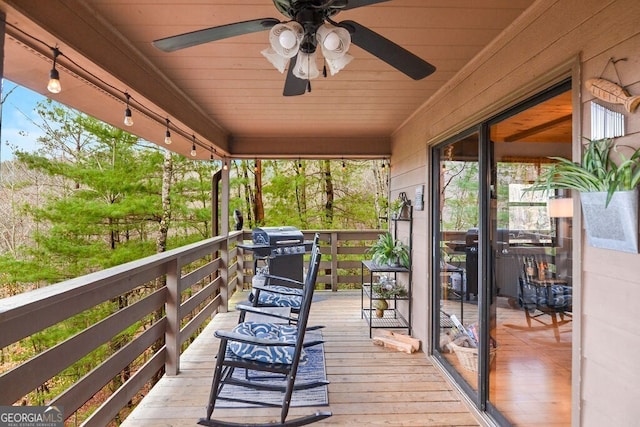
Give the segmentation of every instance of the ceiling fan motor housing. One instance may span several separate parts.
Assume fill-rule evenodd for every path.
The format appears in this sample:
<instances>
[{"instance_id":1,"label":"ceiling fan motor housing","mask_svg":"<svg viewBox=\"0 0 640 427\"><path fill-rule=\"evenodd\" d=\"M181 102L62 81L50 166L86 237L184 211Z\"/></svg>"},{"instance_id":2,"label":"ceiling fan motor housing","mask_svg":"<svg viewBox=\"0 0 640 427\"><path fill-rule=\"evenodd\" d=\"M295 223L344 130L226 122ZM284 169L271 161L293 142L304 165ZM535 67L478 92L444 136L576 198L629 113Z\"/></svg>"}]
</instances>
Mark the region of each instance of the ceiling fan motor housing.
<instances>
[{"instance_id":1,"label":"ceiling fan motor housing","mask_svg":"<svg viewBox=\"0 0 640 427\"><path fill-rule=\"evenodd\" d=\"M301 9L294 18L304 29L304 37L301 43L300 48L301 51L307 53L311 53L315 52L317 47L316 32L320 25L324 24L324 15L321 10L307 9Z\"/></svg>"},{"instance_id":2,"label":"ceiling fan motor housing","mask_svg":"<svg viewBox=\"0 0 640 427\"><path fill-rule=\"evenodd\" d=\"M278 11L290 19L294 19L299 11L306 8L311 9L322 10L328 16L332 16L347 6L349 0L273 0L274 5Z\"/></svg>"}]
</instances>

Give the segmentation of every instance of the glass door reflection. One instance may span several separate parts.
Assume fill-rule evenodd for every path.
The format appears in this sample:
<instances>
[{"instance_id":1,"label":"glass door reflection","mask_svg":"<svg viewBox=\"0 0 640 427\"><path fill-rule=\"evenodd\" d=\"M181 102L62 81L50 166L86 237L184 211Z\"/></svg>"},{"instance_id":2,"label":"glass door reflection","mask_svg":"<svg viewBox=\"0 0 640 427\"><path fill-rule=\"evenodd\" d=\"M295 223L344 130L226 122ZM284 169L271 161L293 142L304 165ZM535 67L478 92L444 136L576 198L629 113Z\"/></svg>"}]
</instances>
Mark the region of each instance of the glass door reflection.
<instances>
[{"instance_id":1,"label":"glass door reflection","mask_svg":"<svg viewBox=\"0 0 640 427\"><path fill-rule=\"evenodd\" d=\"M478 151L479 137L478 133L474 133L438 149L439 195L438 247L440 251L436 268L440 284L437 294L439 300L438 352L447 362L450 368L455 370L476 393L478 389L478 343L479 333L478 290L478 232L479 210L479 164Z\"/></svg>"},{"instance_id":2,"label":"glass door reflection","mask_svg":"<svg viewBox=\"0 0 640 427\"><path fill-rule=\"evenodd\" d=\"M545 140L541 134L533 131L515 133L511 130L518 124L526 122L523 118L533 108L543 108L547 105L565 105L569 94L565 92L489 126L491 145L491 163L490 243L491 299L489 305L490 336L497 344L497 356L489 368L488 402L512 425L571 425L572 267L571 215L549 208L549 201L558 195L527 191L527 188L550 163L550 156L571 157L571 139L561 138L555 133L553 139Z\"/></svg>"}]
</instances>

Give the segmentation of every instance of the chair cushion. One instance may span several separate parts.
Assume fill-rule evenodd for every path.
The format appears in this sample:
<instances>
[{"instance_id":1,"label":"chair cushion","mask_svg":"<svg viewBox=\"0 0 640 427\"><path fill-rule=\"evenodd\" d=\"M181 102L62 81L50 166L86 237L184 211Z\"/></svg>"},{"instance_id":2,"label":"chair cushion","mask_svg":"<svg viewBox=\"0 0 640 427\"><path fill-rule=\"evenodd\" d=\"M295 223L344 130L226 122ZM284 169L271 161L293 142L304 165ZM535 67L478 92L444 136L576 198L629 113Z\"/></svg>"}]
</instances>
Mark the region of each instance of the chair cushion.
<instances>
[{"instance_id":1,"label":"chair cushion","mask_svg":"<svg viewBox=\"0 0 640 427\"><path fill-rule=\"evenodd\" d=\"M258 300L258 305L283 307L289 307L295 309L300 309L302 302L302 290L300 289L290 288L286 286L281 286L275 285L268 288L272 288L275 292L271 292L264 290L260 292ZM285 295L277 293L276 292L288 292L290 293L293 291L300 291L300 295Z\"/></svg>"},{"instance_id":2,"label":"chair cushion","mask_svg":"<svg viewBox=\"0 0 640 427\"><path fill-rule=\"evenodd\" d=\"M293 364L295 346L267 346L230 341L228 345L229 349L237 356L246 359L267 363ZM274 340L285 343L290 343L295 344L297 337L297 327L284 324L279 324L252 322L242 322L233 329L233 332L256 338Z\"/></svg>"}]
</instances>

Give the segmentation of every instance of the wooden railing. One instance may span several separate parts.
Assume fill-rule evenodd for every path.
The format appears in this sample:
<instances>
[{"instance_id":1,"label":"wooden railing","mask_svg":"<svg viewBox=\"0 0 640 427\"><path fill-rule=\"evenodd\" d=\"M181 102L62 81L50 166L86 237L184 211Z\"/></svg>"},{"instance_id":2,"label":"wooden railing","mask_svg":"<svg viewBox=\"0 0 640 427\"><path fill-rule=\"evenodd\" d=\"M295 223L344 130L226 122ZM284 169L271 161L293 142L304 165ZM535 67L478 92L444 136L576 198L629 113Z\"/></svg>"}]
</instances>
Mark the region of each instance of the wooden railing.
<instances>
[{"instance_id":1,"label":"wooden railing","mask_svg":"<svg viewBox=\"0 0 640 427\"><path fill-rule=\"evenodd\" d=\"M367 257L366 252L373 241L377 240L380 230L304 230L303 234L306 240L312 240L315 233L320 234L320 243L322 258L319 275L317 281L318 285L324 285L325 289L336 291L341 287L350 288L359 287L361 282L360 272L361 261ZM243 257L243 266L247 274L238 279L247 288L251 283L251 274L253 266L252 255L250 251L240 252ZM251 241L251 231L245 231L243 239Z\"/></svg>"},{"instance_id":2,"label":"wooden railing","mask_svg":"<svg viewBox=\"0 0 640 427\"><path fill-rule=\"evenodd\" d=\"M0 351L9 352L19 343L24 346L36 347L39 333L59 326L61 322L76 319L88 322L83 316L95 307L104 307L105 316L84 326L75 335L47 348L38 349L33 357L0 374L0 405L52 405L63 407L67 419L108 386L116 389L89 417L76 424L103 426L119 416L121 410L135 403L135 397L163 374L176 375L180 369L180 354L216 313L227 311L229 298L237 289L250 287L254 255L236 246L240 241L251 239L251 232L237 231L226 237L220 236L125 264L0 300ZM381 231L343 231L321 231L322 273L318 282L335 291L340 287L358 287L360 283L360 262L366 255L366 250ZM43 389L52 378L62 376L89 355L100 351L106 355L88 374L73 383L52 399L40 402L21 402L22 398L35 391ZM316 230L305 231L305 237L311 239Z\"/></svg>"}]
</instances>

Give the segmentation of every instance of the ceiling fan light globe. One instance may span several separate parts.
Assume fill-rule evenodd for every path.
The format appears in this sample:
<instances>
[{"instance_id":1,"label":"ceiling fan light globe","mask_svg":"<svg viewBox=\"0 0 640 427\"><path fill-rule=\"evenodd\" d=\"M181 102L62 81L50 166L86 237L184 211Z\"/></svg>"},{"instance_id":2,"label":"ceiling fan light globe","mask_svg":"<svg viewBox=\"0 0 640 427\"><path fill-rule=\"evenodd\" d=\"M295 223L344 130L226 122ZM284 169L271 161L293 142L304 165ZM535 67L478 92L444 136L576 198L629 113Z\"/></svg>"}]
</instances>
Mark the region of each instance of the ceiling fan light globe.
<instances>
[{"instance_id":1,"label":"ceiling fan light globe","mask_svg":"<svg viewBox=\"0 0 640 427\"><path fill-rule=\"evenodd\" d=\"M287 23L280 23L272 27L269 33L269 39L271 47L276 53L286 58L291 58L297 54L304 34L304 30L300 24L296 22L291 22Z\"/></svg>"},{"instance_id":2,"label":"ceiling fan light globe","mask_svg":"<svg viewBox=\"0 0 640 427\"><path fill-rule=\"evenodd\" d=\"M310 54L302 52L301 51L298 55L295 66L293 70L293 74L298 78L304 80L309 80L317 78L320 74L320 71L317 66L316 60L316 56L315 52Z\"/></svg>"},{"instance_id":3,"label":"ceiling fan light globe","mask_svg":"<svg viewBox=\"0 0 640 427\"><path fill-rule=\"evenodd\" d=\"M323 42L324 49L325 48L333 51L339 48L340 44L340 39L338 35L334 32L332 30L325 38Z\"/></svg>"},{"instance_id":4,"label":"ceiling fan light globe","mask_svg":"<svg viewBox=\"0 0 640 427\"><path fill-rule=\"evenodd\" d=\"M317 38L322 50L322 53L325 58L332 59L338 59L346 55L351 43L351 37L349 33L345 28L332 26L327 24L324 24L317 29Z\"/></svg>"},{"instance_id":5,"label":"ceiling fan light globe","mask_svg":"<svg viewBox=\"0 0 640 427\"><path fill-rule=\"evenodd\" d=\"M289 58L284 57L280 55L275 51L271 48L268 48L261 51L261 53L280 73L284 73L285 68L289 60Z\"/></svg>"},{"instance_id":6,"label":"ceiling fan light globe","mask_svg":"<svg viewBox=\"0 0 640 427\"><path fill-rule=\"evenodd\" d=\"M290 49L294 47L297 41L296 37L293 31L287 29L281 32L278 37L281 46L286 49Z\"/></svg>"},{"instance_id":7,"label":"ceiling fan light globe","mask_svg":"<svg viewBox=\"0 0 640 427\"><path fill-rule=\"evenodd\" d=\"M340 58L335 59L331 59L325 58L325 61L332 76L336 74L352 61L355 58L347 53Z\"/></svg>"}]
</instances>

